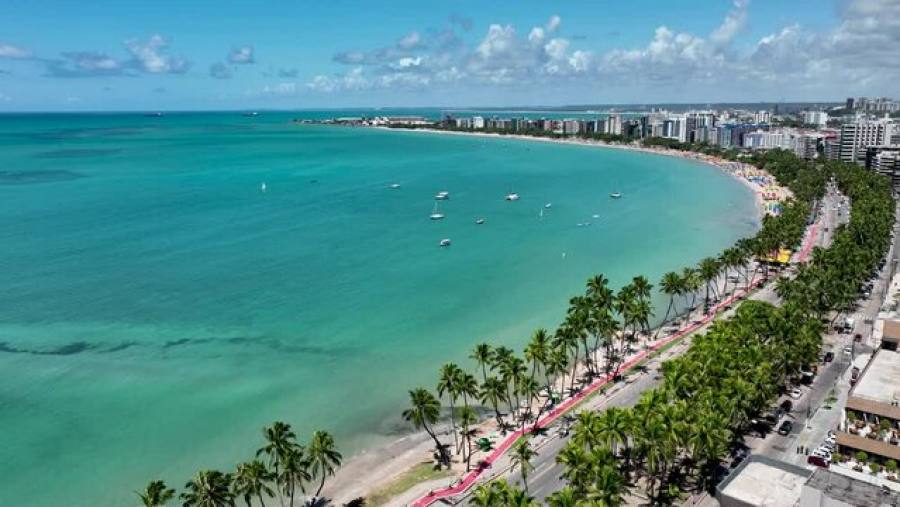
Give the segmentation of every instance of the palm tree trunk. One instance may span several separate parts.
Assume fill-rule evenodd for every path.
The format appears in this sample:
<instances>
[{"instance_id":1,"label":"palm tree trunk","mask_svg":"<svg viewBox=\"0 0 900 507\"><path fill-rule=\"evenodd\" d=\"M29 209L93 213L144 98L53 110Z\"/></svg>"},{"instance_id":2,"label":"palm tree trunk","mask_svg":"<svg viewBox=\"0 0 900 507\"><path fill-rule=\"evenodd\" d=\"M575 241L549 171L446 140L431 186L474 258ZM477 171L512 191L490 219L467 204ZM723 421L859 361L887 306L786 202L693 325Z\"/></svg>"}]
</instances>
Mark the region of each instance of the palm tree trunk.
<instances>
[{"instance_id":1,"label":"palm tree trunk","mask_svg":"<svg viewBox=\"0 0 900 507\"><path fill-rule=\"evenodd\" d=\"M323 489L326 478L326 474L324 469L320 471L322 472L322 476L320 484L314 496L317 498L319 497L322 489Z\"/></svg>"},{"instance_id":2,"label":"palm tree trunk","mask_svg":"<svg viewBox=\"0 0 900 507\"><path fill-rule=\"evenodd\" d=\"M455 425L455 403L452 394L450 398L451 414L451 430L453 434L454 440L454 448L457 449L458 454L458 450L457 435Z\"/></svg>"},{"instance_id":3,"label":"palm tree trunk","mask_svg":"<svg viewBox=\"0 0 900 507\"><path fill-rule=\"evenodd\" d=\"M669 316L670 312L674 306L674 294L670 298L669 306L667 308L666 314L658 326L656 333L654 335L653 340L656 341L661 331Z\"/></svg>"},{"instance_id":4,"label":"palm tree trunk","mask_svg":"<svg viewBox=\"0 0 900 507\"><path fill-rule=\"evenodd\" d=\"M257 493L257 494L261 507L266 507L266 505L264 501L262 496L261 491Z\"/></svg>"}]
</instances>

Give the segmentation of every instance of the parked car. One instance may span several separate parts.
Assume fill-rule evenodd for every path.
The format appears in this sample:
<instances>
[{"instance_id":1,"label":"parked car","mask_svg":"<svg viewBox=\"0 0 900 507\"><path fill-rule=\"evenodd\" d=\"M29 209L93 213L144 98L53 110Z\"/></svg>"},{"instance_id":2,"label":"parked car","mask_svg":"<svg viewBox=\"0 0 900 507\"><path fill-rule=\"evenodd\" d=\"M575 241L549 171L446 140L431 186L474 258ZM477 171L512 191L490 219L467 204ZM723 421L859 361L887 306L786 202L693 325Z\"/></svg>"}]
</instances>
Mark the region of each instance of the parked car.
<instances>
[{"instance_id":1,"label":"parked car","mask_svg":"<svg viewBox=\"0 0 900 507\"><path fill-rule=\"evenodd\" d=\"M855 384L858 380L860 372L859 368L854 366L851 372L850 385L855 385Z\"/></svg>"},{"instance_id":2,"label":"parked car","mask_svg":"<svg viewBox=\"0 0 900 507\"><path fill-rule=\"evenodd\" d=\"M787 399L788 400L784 400L780 405L780 408L786 413L792 412L791 411L793 407L793 403L791 400Z\"/></svg>"},{"instance_id":3,"label":"parked car","mask_svg":"<svg viewBox=\"0 0 900 507\"><path fill-rule=\"evenodd\" d=\"M850 346L846 346L843 350L843 354L848 356L852 354L852 347Z\"/></svg>"},{"instance_id":4,"label":"parked car","mask_svg":"<svg viewBox=\"0 0 900 507\"><path fill-rule=\"evenodd\" d=\"M834 357L834 353L830 351L825 353L823 358L823 362L828 363L833 361Z\"/></svg>"},{"instance_id":5,"label":"parked car","mask_svg":"<svg viewBox=\"0 0 900 507\"><path fill-rule=\"evenodd\" d=\"M830 460L828 460L822 457L814 455L810 455L807 459L807 463L815 465L824 468L828 468L830 464Z\"/></svg>"},{"instance_id":6,"label":"parked car","mask_svg":"<svg viewBox=\"0 0 900 507\"><path fill-rule=\"evenodd\" d=\"M783 436L790 434L793 428L793 425L791 421L785 421L783 422L782 422L778 429L778 433Z\"/></svg>"},{"instance_id":7,"label":"parked car","mask_svg":"<svg viewBox=\"0 0 900 507\"><path fill-rule=\"evenodd\" d=\"M803 395L803 391L799 388L794 388L789 392L789 396L794 399L798 399L802 397Z\"/></svg>"}]
</instances>

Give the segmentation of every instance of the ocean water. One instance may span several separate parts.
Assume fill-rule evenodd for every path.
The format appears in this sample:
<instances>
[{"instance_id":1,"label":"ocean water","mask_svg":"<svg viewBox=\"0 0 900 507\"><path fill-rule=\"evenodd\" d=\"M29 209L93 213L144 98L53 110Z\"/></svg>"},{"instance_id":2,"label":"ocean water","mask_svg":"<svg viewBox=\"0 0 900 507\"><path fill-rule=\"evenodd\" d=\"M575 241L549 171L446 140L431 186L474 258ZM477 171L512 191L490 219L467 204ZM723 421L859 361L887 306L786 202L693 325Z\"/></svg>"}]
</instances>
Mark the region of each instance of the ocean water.
<instances>
[{"instance_id":1,"label":"ocean water","mask_svg":"<svg viewBox=\"0 0 900 507\"><path fill-rule=\"evenodd\" d=\"M605 273L616 287L640 273L655 281L663 273L715 253L758 227L752 194L736 181L704 164L654 155L536 142L291 124L291 117L331 115L320 113L265 113L252 119L234 113L174 114L152 119L138 114L0 116L0 430L0 505L127 505L135 503L134 491L157 477L179 486L198 468L230 468L260 445L260 427L278 419L293 423L302 439L318 428L333 431L346 455L407 430L399 417L410 387L434 385L437 370L444 361L464 362L473 344L485 340L520 348L534 328L558 324L568 301L594 273ZM452 197L440 206L446 220L430 222L434 194L443 189ZM516 203L502 199L511 190L522 195ZM452 247L439 248L441 238L452 238ZM612 190L625 193L619 201L607 197Z\"/></svg>"}]
</instances>

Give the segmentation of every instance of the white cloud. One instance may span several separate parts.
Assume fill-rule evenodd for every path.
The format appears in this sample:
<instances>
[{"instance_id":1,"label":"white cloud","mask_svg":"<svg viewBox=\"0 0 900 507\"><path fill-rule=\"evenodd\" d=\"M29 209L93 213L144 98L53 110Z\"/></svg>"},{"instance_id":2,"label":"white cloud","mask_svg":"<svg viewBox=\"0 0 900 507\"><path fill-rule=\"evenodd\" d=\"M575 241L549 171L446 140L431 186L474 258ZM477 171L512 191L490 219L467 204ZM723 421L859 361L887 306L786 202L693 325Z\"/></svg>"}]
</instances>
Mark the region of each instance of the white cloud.
<instances>
[{"instance_id":1,"label":"white cloud","mask_svg":"<svg viewBox=\"0 0 900 507\"><path fill-rule=\"evenodd\" d=\"M133 58L133 64L145 72L156 74L167 73L184 73L189 67L189 63L184 59L164 54L169 43L160 34L155 34L145 41L137 39L130 39L125 41L125 46Z\"/></svg>"},{"instance_id":2,"label":"white cloud","mask_svg":"<svg viewBox=\"0 0 900 507\"><path fill-rule=\"evenodd\" d=\"M0 43L0 58L11 59L27 59L33 57L32 52L23 48L7 44Z\"/></svg>"},{"instance_id":3,"label":"white cloud","mask_svg":"<svg viewBox=\"0 0 900 507\"><path fill-rule=\"evenodd\" d=\"M735 0L721 22L707 34L694 33L663 25L651 32L646 43L598 52L578 46L560 32L562 20L557 15L519 35L514 25L493 22L478 41L468 46L457 39L453 50L439 49L419 32L411 32L394 45L370 51L350 51L337 55L334 60L353 65L351 72L314 78L306 87L312 90L334 92L396 86L409 87L439 86L448 83L464 83L468 86L500 85L541 86L549 79L589 86L594 90L613 86L652 89L654 81L670 83L667 93L684 88L699 98L727 90L736 100L749 90L758 90L770 97L792 95L800 91L820 98L850 94L891 94L900 78L900 0L843 0L839 23L829 29L815 31L796 24L781 27L756 41L739 41L752 15L750 0Z\"/></svg>"},{"instance_id":4,"label":"white cloud","mask_svg":"<svg viewBox=\"0 0 900 507\"><path fill-rule=\"evenodd\" d=\"M423 42L422 37L419 32L414 31L410 33L402 38L397 42L397 47L404 50L409 50L416 49L422 46Z\"/></svg>"},{"instance_id":5,"label":"white cloud","mask_svg":"<svg viewBox=\"0 0 900 507\"><path fill-rule=\"evenodd\" d=\"M255 63L254 50L253 46L243 46L241 47L233 48L229 53L227 58L228 62L235 64L250 64Z\"/></svg>"},{"instance_id":6,"label":"white cloud","mask_svg":"<svg viewBox=\"0 0 900 507\"><path fill-rule=\"evenodd\" d=\"M715 29L710 35L710 41L717 45L722 46L729 44L740 31L746 26L747 16L747 8L749 4L749 0L734 0L733 8L728 14L720 26Z\"/></svg>"},{"instance_id":7,"label":"white cloud","mask_svg":"<svg viewBox=\"0 0 900 507\"><path fill-rule=\"evenodd\" d=\"M547 32L552 33L556 31L559 27L561 23L561 18L557 15L552 15L548 20L546 27Z\"/></svg>"}]
</instances>

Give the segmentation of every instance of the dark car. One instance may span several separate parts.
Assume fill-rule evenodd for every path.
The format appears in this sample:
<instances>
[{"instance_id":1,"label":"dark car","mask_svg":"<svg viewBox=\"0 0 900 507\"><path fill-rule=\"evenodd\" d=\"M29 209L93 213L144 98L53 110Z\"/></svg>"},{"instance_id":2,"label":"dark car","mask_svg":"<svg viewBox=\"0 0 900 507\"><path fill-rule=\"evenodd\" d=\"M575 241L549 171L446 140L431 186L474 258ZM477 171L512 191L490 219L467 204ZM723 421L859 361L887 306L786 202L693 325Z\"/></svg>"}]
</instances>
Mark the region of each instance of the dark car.
<instances>
[{"instance_id":1,"label":"dark car","mask_svg":"<svg viewBox=\"0 0 900 507\"><path fill-rule=\"evenodd\" d=\"M781 403L780 408L786 413L787 413L791 412L793 407L793 403L791 400L787 399L788 400L785 400Z\"/></svg>"},{"instance_id":2,"label":"dark car","mask_svg":"<svg viewBox=\"0 0 900 507\"><path fill-rule=\"evenodd\" d=\"M745 449L742 448L735 451L730 465L731 468L735 468L744 460L749 456L749 452Z\"/></svg>"},{"instance_id":3,"label":"dark car","mask_svg":"<svg viewBox=\"0 0 900 507\"><path fill-rule=\"evenodd\" d=\"M834 353L829 351L825 353L823 360L826 363L833 361L834 357Z\"/></svg>"},{"instance_id":4,"label":"dark car","mask_svg":"<svg viewBox=\"0 0 900 507\"><path fill-rule=\"evenodd\" d=\"M791 421L784 421L779 427L777 432L781 435L785 436L791 433L792 429L793 429L793 425Z\"/></svg>"}]
</instances>

